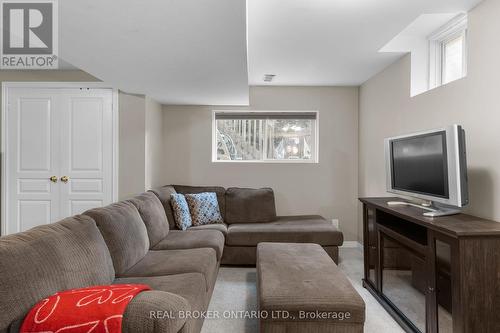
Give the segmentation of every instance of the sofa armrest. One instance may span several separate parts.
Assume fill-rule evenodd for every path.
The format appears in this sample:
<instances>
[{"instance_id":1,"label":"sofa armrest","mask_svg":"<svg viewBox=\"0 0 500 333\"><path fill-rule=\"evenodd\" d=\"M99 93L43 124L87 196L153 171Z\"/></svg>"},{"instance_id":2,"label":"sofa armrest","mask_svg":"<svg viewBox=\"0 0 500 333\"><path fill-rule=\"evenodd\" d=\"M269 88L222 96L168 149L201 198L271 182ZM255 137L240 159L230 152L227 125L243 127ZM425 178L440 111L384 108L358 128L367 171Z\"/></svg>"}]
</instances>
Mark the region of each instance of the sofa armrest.
<instances>
[{"instance_id":1,"label":"sofa armrest","mask_svg":"<svg viewBox=\"0 0 500 333\"><path fill-rule=\"evenodd\" d=\"M122 333L134 333L138 332L149 333L176 333L185 330L186 319L179 316L179 312L191 310L190 305L186 299L178 295L172 293L160 291L147 291L141 293L134 297L128 305L124 314L122 324Z\"/></svg>"}]
</instances>

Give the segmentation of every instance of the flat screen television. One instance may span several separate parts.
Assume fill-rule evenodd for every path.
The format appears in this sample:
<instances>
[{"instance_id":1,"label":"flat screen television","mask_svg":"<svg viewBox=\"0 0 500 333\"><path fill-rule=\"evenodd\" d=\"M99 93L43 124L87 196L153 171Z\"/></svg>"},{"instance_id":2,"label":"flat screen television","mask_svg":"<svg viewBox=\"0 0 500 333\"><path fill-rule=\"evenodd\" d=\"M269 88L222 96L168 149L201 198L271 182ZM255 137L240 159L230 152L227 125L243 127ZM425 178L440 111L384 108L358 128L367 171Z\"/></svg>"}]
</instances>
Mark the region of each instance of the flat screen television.
<instances>
[{"instance_id":1,"label":"flat screen television","mask_svg":"<svg viewBox=\"0 0 500 333\"><path fill-rule=\"evenodd\" d=\"M462 207L468 204L468 194L466 156L465 132L461 126L453 125L444 128L398 136L385 139L386 169L387 191L393 193L413 197L455 207Z\"/></svg>"}]
</instances>

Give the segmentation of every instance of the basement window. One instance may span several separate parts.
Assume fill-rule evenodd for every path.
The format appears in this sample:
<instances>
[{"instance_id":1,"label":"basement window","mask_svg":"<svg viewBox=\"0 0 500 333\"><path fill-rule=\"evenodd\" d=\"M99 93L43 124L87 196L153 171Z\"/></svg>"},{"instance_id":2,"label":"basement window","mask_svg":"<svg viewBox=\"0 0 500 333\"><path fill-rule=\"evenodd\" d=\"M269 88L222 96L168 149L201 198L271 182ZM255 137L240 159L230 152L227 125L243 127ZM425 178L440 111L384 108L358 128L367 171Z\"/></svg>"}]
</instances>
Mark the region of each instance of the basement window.
<instances>
[{"instance_id":1,"label":"basement window","mask_svg":"<svg viewBox=\"0 0 500 333\"><path fill-rule=\"evenodd\" d=\"M467 16L464 14L455 18L441 28L429 37L429 67L430 71L429 80L429 85L430 89L443 85L462 78L466 76L467 68Z\"/></svg>"},{"instance_id":2,"label":"basement window","mask_svg":"<svg viewBox=\"0 0 500 333\"><path fill-rule=\"evenodd\" d=\"M213 111L212 147L212 162L287 162L318 163L318 111L282 111L278 112L258 111Z\"/></svg>"}]
</instances>

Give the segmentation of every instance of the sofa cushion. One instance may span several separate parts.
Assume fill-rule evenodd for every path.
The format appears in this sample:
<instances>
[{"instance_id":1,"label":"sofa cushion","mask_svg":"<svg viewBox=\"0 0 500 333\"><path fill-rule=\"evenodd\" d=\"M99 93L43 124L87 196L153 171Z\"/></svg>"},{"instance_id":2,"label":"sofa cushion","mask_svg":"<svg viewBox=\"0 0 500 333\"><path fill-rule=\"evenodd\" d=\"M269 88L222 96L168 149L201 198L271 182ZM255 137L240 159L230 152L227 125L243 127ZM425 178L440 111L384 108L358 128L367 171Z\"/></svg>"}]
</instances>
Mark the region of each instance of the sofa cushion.
<instances>
[{"instance_id":1,"label":"sofa cushion","mask_svg":"<svg viewBox=\"0 0 500 333\"><path fill-rule=\"evenodd\" d=\"M128 200L137 208L142 219L146 227L150 245L151 248L166 237L169 231L169 225L164 208L157 196L151 192L146 192Z\"/></svg>"},{"instance_id":2,"label":"sofa cushion","mask_svg":"<svg viewBox=\"0 0 500 333\"><path fill-rule=\"evenodd\" d=\"M227 224L242 223L270 222L276 220L276 212L274 194L273 190L270 188L252 189L248 188L239 188L234 187L226 189L226 210L225 221Z\"/></svg>"},{"instance_id":3,"label":"sofa cushion","mask_svg":"<svg viewBox=\"0 0 500 333\"><path fill-rule=\"evenodd\" d=\"M190 227L188 231L210 230L216 230L220 232L225 236L227 235L227 230L228 232L227 225L223 223L221 224L209 224L205 225L195 226Z\"/></svg>"},{"instance_id":4,"label":"sofa cushion","mask_svg":"<svg viewBox=\"0 0 500 333\"><path fill-rule=\"evenodd\" d=\"M193 311L205 311L208 304L209 296L205 289L205 279L203 275L199 273L185 273L165 276L151 277L119 278L113 283L143 283L150 286L154 290L162 291L172 293L182 297L188 301L190 310ZM202 320L198 320L188 319L187 322L190 328L198 326L201 328ZM186 330L188 331L199 332L199 328L198 330ZM172 315L179 316L175 311ZM157 309L157 311L164 311L161 309Z\"/></svg>"},{"instance_id":5,"label":"sofa cushion","mask_svg":"<svg viewBox=\"0 0 500 333\"><path fill-rule=\"evenodd\" d=\"M140 333L177 332L185 332L183 329L188 321L180 315L175 315L182 311L187 311L191 310L189 302L181 296L174 293L154 290L140 293L131 300L126 309L123 315L122 326L122 333L133 333L142 332ZM167 313L171 313L174 315L166 316Z\"/></svg>"},{"instance_id":6,"label":"sofa cushion","mask_svg":"<svg viewBox=\"0 0 500 333\"><path fill-rule=\"evenodd\" d=\"M189 231L172 230L167 236L167 237L158 243L152 250L167 250L199 248L211 248L215 250L218 262L220 260L223 252L225 238L223 234L216 230L187 230Z\"/></svg>"},{"instance_id":7,"label":"sofa cushion","mask_svg":"<svg viewBox=\"0 0 500 333\"><path fill-rule=\"evenodd\" d=\"M164 208L170 228L171 229L176 229L175 220L173 213L173 212L170 201L171 199L171 194L176 193L174 187L170 185L166 185L149 191L153 193L158 197Z\"/></svg>"},{"instance_id":8,"label":"sofa cushion","mask_svg":"<svg viewBox=\"0 0 500 333\"><path fill-rule=\"evenodd\" d=\"M75 216L56 223L40 226L24 232L6 236L0 237L0 282L2 286L0 290L0 332L4 332L12 322L23 317L33 305L42 299L59 291L96 285L110 284L114 278L113 264L106 244L94 221L89 216Z\"/></svg>"},{"instance_id":9,"label":"sofa cushion","mask_svg":"<svg viewBox=\"0 0 500 333\"><path fill-rule=\"evenodd\" d=\"M220 212L223 218L225 218L225 211L226 207L225 200L225 192L226 192L225 188L217 186L198 186L176 185L172 185L178 193L187 194L191 194L207 192L216 192Z\"/></svg>"},{"instance_id":10,"label":"sofa cushion","mask_svg":"<svg viewBox=\"0 0 500 333\"><path fill-rule=\"evenodd\" d=\"M146 227L136 207L131 202L123 201L105 207L92 209L84 213L94 219L105 240L111 254L116 274L120 274L131 267L144 257L149 249L149 240Z\"/></svg>"},{"instance_id":11,"label":"sofa cushion","mask_svg":"<svg viewBox=\"0 0 500 333\"><path fill-rule=\"evenodd\" d=\"M199 249L169 250L149 251L144 258L126 272L118 275L121 277L136 277L159 276L186 273L203 273L205 280L206 290L209 290L215 283L217 268L218 268L215 250L208 248L201 248Z\"/></svg>"},{"instance_id":12,"label":"sofa cushion","mask_svg":"<svg viewBox=\"0 0 500 333\"><path fill-rule=\"evenodd\" d=\"M235 246L255 246L261 242L277 242L300 243L314 243L326 246L340 246L343 242L343 235L338 229L329 222L320 216L313 216L304 216L278 217L277 221L265 223L241 223L229 225L226 240L226 245Z\"/></svg>"},{"instance_id":13,"label":"sofa cushion","mask_svg":"<svg viewBox=\"0 0 500 333\"><path fill-rule=\"evenodd\" d=\"M196 226L199 225L203 225L215 223L223 223L222 217L220 213L219 207L216 195L214 192L202 192L204 193L190 194L186 194L185 196L187 203L189 207L189 211L191 215L192 225Z\"/></svg>"},{"instance_id":14,"label":"sofa cushion","mask_svg":"<svg viewBox=\"0 0 500 333\"><path fill-rule=\"evenodd\" d=\"M192 226L192 221L188 204L186 199L183 194L173 193L175 194L171 194L171 201L170 201L174 214L175 221L177 228L181 230L185 230Z\"/></svg>"}]
</instances>

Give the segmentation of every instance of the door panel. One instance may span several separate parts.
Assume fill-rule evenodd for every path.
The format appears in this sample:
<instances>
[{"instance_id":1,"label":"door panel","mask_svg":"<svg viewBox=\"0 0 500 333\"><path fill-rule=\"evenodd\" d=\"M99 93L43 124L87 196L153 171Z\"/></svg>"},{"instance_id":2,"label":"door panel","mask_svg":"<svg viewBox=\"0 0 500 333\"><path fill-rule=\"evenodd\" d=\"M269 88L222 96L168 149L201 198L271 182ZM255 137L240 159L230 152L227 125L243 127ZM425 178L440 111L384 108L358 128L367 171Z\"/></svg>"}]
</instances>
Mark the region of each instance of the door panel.
<instances>
[{"instance_id":1,"label":"door panel","mask_svg":"<svg viewBox=\"0 0 500 333\"><path fill-rule=\"evenodd\" d=\"M87 210L97 207L101 207L103 206L103 202L98 200L72 200L68 202L69 204L69 209L70 215L75 215L80 214L86 211Z\"/></svg>"},{"instance_id":2,"label":"door panel","mask_svg":"<svg viewBox=\"0 0 500 333\"><path fill-rule=\"evenodd\" d=\"M52 219L51 214L51 207L53 203L49 200L18 200L18 212L19 218L18 220L19 224L18 226L19 230L26 230L41 224L46 224L51 223Z\"/></svg>"},{"instance_id":3,"label":"door panel","mask_svg":"<svg viewBox=\"0 0 500 333\"><path fill-rule=\"evenodd\" d=\"M6 234L23 231L37 225L51 223L94 207L101 206L111 203L113 199L113 134L112 89L76 89L8 88L7 93L6 132L7 143L6 147L6 202L4 215L7 219L3 222ZM57 182L49 180L54 175ZM67 182L63 181L62 176L67 176Z\"/></svg>"},{"instance_id":4,"label":"door panel","mask_svg":"<svg viewBox=\"0 0 500 333\"><path fill-rule=\"evenodd\" d=\"M104 101L100 98L71 98L70 118L68 126L70 126L70 145L69 147L71 159L70 172L81 171L102 171L103 147L104 116L103 103Z\"/></svg>"},{"instance_id":5,"label":"door panel","mask_svg":"<svg viewBox=\"0 0 500 333\"><path fill-rule=\"evenodd\" d=\"M60 201L58 188L50 181L50 177L58 175L59 171L57 163L58 155L58 134L53 130L58 127L57 112L57 96L54 96L52 91L45 89L35 89L18 88L10 89L7 97L6 128L7 148L6 155L6 174L7 202L5 207L7 219L4 223L6 234L23 231L37 225L53 222L59 218L59 207Z\"/></svg>"},{"instance_id":6,"label":"door panel","mask_svg":"<svg viewBox=\"0 0 500 333\"><path fill-rule=\"evenodd\" d=\"M19 162L19 171L49 171L51 168L51 149L51 121L52 111L50 98L30 98L20 97L18 101L19 105L18 112L18 119L17 123Z\"/></svg>"},{"instance_id":7,"label":"door panel","mask_svg":"<svg viewBox=\"0 0 500 333\"><path fill-rule=\"evenodd\" d=\"M113 138L112 123L112 91L103 89L94 89L89 91L65 91L62 97L64 108L69 110L61 116L62 125L61 129L62 137L69 139L61 142L61 175L69 178L68 183L61 183L61 206L63 215L68 216L81 213L88 209L105 205L112 202L112 161L113 152L112 142Z\"/></svg>"}]
</instances>

